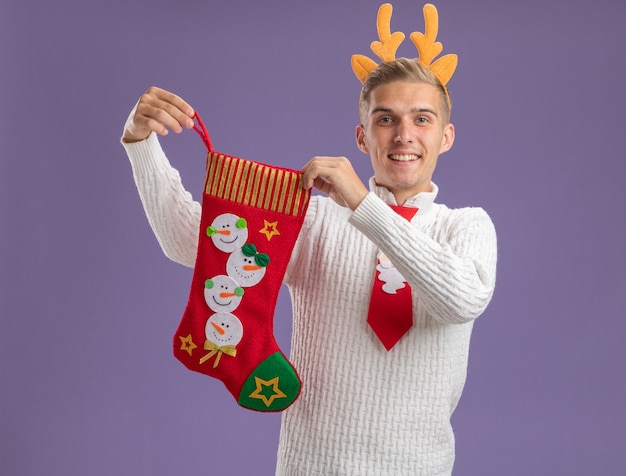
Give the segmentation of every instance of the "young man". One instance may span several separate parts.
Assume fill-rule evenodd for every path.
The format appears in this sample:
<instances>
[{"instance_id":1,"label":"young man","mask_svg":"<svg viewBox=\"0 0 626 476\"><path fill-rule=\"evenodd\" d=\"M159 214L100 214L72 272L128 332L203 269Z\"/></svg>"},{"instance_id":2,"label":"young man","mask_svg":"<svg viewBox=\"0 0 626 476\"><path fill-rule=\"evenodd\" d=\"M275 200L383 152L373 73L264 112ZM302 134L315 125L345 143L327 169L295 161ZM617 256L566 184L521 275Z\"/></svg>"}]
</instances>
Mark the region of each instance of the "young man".
<instances>
[{"instance_id":1,"label":"young man","mask_svg":"<svg viewBox=\"0 0 626 476\"><path fill-rule=\"evenodd\" d=\"M315 157L303 167L303 187L318 189L329 197L313 196L284 279L291 292L294 316L291 361L303 380L301 397L283 413L277 468L278 475L451 475L454 459L454 438L450 422L465 382L470 337L474 319L484 311L494 291L496 264L496 236L490 217L480 208L450 209L435 202L438 188L431 180L440 154L449 150L454 141L454 126L450 123L446 91L428 69L413 60L400 59L381 64L365 81L360 103L361 122L356 129L357 146L371 157L374 174L367 189L345 157ZM170 166L155 135L192 127L194 111L181 97L152 87L139 99L126 124L123 139L150 223L167 257L188 266L194 266L201 209L183 188L177 171ZM413 327L387 352L367 321L379 249L410 286L412 293ZM418 208L410 221L397 214L389 205Z\"/></svg>"}]
</instances>

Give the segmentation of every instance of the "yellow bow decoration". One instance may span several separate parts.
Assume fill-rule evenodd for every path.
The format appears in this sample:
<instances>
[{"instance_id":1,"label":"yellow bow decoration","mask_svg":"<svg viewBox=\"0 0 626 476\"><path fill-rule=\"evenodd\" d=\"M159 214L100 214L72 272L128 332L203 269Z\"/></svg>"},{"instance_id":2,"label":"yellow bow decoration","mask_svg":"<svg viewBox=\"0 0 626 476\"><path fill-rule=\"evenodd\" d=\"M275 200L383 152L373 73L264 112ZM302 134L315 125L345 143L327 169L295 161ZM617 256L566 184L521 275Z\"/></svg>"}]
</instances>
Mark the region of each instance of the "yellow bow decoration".
<instances>
[{"instance_id":1,"label":"yellow bow decoration","mask_svg":"<svg viewBox=\"0 0 626 476\"><path fill-rule=\"evenodd\" d=\"M204 347L203 345L204 350L210 350L210 352L199 360L200 364L203 364L213 356L217 354L217 356L213 365L213 369L217 367L223 353L233 357L237 356L236 355L236 347L231 345L221 346L221 347L205 339Z\"/></svg>"}]
</instances>

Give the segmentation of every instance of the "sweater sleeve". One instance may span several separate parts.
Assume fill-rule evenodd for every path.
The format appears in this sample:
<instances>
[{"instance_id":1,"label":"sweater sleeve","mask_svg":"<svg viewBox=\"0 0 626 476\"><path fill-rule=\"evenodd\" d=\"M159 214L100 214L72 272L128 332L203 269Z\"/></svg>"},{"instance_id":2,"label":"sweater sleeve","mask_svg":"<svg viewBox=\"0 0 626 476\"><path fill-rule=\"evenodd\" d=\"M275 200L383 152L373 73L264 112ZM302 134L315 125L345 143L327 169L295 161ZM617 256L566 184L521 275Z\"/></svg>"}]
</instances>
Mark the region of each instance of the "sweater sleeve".
<instances>
[{"instance_id":1,"label":"sweater sleeve","mask_svg":"<svg viewBox=\"0 0 626 476\"><path fill-rule=\"evenodd\" d=\"M446 220L440 235L436 240L398 215L375 194L370 193L353 213L349 221L381 249L405 278L433 318L443 323L464 323L475 319L484 311L491 299L495 285L497 246L495 229L491 220L485 211L479 208L467 208L451 211L449 216L437 218Z\"/></svg>"},{"instance_id":2,"label":"sweater sleeve","mask_svg":"<svg viewBox=\"0 0 626 476\"><path fill-rule=\"evenodd\" d=\"M164 253L169 259L192 268L195 264L201 213L201 204L195 201L182 184L179 172L172 167L160 145L156 134L152 133L146 140L134 143L122 143L127 153L133 171L133 175L148 221Z\"/></svg>"}]
</instances>

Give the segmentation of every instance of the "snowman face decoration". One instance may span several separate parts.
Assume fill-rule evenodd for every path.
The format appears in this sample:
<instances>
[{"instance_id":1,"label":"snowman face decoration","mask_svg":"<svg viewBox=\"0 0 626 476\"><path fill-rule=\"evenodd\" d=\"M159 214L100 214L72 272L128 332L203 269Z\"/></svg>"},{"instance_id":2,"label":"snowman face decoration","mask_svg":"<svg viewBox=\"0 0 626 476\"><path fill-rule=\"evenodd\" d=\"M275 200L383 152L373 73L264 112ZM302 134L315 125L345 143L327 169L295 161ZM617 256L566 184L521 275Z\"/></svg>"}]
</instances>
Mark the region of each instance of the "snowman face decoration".
<instances>
[{"instance_id":1,"label":"snowman face decoration","mask_svg":"<svg viewBox=\"0 0 626 476\"><path fill-rule=\"evenodd\" d=\"M237 308L241 301L244 291L233 279L225 275L219 275L205 281L204 296L206 303L211 310L217 313L222 312L231 312Z\"/></svg>"},{"instance_id":2,"label":"snowman face decoration","mask_svg":"<svg viewBox=\"0 0 626 476\"><path fill-rule=\"evenodd\" d=\"M218 249L224 252L229 253L241 248L245 243L248 237L247 223L245 219L230 213L225 213L216 217L206 231L207 236L211 237L212 241Z\"/></svg>"},{"instance_id":3,"label":"snowman face decoration","mask_svg":"<svg viewBox=\"0 0 626 476\"><path fill-rule=\"evenodd\" d=\"M208 341L220 347L228 345L235 346L240 342L243 336L243 326L239 319L234 314L219 312L211 316L207 321L205 328L205 336Z\"/></svg>"},{"instance_id":4,"label":"snowman face decoration","mask_svg":"<svg viewBox=\"0 0 626 476\"><path fill-rule=\"evenodd\" d=\"M262 253L258 253L256 248L253 244L247 243L239 250L230 255L227 262L227 275L232 278L242 287L249 287L258 284L265 275L267 265L269 264L269 259L268 255Z\"/></svg>"}]
</instances>

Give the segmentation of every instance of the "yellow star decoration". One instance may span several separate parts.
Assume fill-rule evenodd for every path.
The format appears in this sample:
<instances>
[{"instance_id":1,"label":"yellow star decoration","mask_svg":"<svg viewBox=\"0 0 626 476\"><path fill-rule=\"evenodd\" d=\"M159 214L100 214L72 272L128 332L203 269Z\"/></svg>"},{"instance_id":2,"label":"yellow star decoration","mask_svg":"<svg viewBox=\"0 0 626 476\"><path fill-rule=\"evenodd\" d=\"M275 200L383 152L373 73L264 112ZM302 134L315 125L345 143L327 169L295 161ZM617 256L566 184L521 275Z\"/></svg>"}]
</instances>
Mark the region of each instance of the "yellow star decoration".
<instances>
[{"instance_id":1,"label":"yellow star decoration","mask_svg":"<svg viewBox=\"0 0 626 476\"><path fill-rule=\"evenodd\" d=\"M190 356L191 356L194 349L198 346L193 342L191 334L190 334L186 337L179 336L179 337L181 341L181 345L180 350L184 350L187 351Z\"/></svg>"},{"instance_id":2,"label":"yellow star decoration","mask_svg":"<svg viewBox=\"0 0 626 476\"><path fill-rule=\"evenodd\" d=\"M276 377L268 381L255 377L256 387L255 391L248 397L256 399L261 399L268 408L276 398L286 398L287 396L279 389L278 385L279 381L279 377ZM271 385L273 393L269 398L262 392Z\"/></svg>"},{"instance_id":3,"label":"yellow star decoration","mask_svg":"<svg viewBox=\"0 0 626 476\"><path fill-rule=\"evenodd\" d=\"M270 222L266 221L268 220L264 220L264 227L258 232L265 235L268 241L270 241L272 237L276 235L280 235L280 233L277 228L278 221Z\"/></svg>"}]
</instances>

